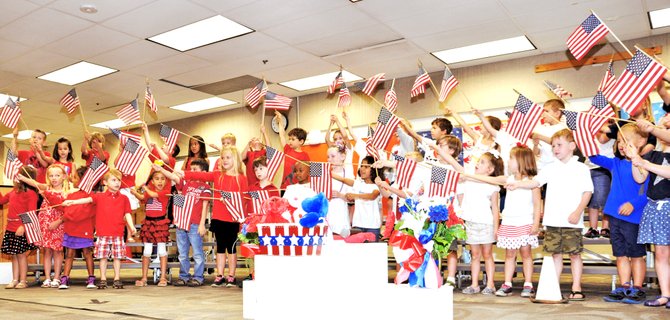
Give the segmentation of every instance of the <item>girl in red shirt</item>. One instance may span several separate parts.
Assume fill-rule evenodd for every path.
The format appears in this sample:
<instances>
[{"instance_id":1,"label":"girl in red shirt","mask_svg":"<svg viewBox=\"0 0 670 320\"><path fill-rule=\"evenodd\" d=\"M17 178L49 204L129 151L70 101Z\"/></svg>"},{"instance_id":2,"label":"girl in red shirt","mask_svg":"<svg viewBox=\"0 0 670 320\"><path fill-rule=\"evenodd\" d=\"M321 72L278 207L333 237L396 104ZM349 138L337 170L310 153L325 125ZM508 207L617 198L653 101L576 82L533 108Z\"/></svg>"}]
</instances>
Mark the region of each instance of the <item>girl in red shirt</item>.
<instances>
[{"instance_id":1,"label":"girl in red shirt","mask_svg":"<svg viewBox=\"0 0 670 320\"><path fill-rule=\"evenodd\" d=\"M75 176L76 168L73 157L73 152L72 148L71 143L67 138L61 136L57 141L52 153L53 157L53 161L51 161L52 165L54 163L62 165L65 169L67 174L71 181L74 181L71 179Z\"/></svg>"}]
</instances>

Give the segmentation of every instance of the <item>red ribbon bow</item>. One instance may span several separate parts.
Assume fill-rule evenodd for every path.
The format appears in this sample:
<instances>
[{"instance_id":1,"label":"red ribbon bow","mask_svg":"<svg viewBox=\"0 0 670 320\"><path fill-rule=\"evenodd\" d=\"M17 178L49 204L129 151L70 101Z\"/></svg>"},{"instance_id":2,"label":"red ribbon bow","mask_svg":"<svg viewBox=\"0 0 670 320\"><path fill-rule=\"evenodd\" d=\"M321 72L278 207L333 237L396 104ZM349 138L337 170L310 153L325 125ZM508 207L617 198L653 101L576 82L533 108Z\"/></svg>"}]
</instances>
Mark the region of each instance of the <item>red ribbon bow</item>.
<instances>
[{"instance_id":1,"label":"red ribbon bow","mask_svg":"<svg viewBox=\"0 0 670 320\"><path fill-rule=\"evenodd\" d=\"M413 236L404 233L398 230L394 231L389 240L389 245L393 246L398 247L403 250L412 250L411 256L405 261L398 261L403 263L403 267L408 270L412 272L416 271L423 263L424 255L426 251L423 247L421 243Z\"/></svg>"}]
</instances>

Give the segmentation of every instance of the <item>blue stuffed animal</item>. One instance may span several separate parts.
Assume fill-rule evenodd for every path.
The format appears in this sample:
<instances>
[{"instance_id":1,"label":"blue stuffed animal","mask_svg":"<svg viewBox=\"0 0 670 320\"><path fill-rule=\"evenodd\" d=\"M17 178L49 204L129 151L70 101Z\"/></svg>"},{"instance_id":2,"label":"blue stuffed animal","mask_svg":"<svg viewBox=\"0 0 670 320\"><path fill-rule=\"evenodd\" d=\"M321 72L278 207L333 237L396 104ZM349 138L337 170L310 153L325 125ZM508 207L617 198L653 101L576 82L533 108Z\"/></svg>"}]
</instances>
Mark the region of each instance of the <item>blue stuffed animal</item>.
<instances>
[{"instance_id":1,"label":"blue stuffed animal","mask_svg":"<svg viewBox=\"0 0 670 320\"><path fill-rule=\"evenodd\" d=\"M306 228L311 228L315 226L319 223L323 223L327 214L328 210L328 199L326 198L324 193L320 193L314 196L304 199L301 204L302 209L306 212L303 216L299 221L300 225Z\"/></svg>"}]
</instances>

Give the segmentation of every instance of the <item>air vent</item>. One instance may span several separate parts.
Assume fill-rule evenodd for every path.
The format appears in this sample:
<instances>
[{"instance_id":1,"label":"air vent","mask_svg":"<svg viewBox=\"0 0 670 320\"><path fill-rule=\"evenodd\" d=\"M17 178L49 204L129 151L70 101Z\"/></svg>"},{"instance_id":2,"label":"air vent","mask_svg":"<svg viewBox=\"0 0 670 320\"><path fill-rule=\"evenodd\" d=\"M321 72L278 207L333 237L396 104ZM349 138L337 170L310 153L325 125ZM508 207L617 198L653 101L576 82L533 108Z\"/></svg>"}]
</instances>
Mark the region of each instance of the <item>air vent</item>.
<instances>
[{"instance_id":1,"label":"air vent","mask_svg":"<svg viewBox=\"0 0 670 320\"><path fill-rule=\"evenodd\" d=\"M159 80L172 84L213 95L219 95L248 89L253 87L261 81L261 79L248 75L247 75L206 84L202 84L193 86L188 86L165 79Z\"/></svg>"}]
</instances>

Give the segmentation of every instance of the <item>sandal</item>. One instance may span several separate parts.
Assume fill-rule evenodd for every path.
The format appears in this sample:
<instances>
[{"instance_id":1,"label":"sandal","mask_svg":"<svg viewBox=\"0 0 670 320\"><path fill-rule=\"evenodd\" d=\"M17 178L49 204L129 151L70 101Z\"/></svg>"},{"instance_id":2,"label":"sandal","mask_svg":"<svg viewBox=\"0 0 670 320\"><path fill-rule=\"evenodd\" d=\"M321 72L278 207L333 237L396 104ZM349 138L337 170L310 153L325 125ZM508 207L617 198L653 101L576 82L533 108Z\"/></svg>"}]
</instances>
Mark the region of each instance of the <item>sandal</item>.
<instances>
[{"instance_id":1,"label":"sandal","mask_svg":"<svg viewBox=\"0 0 670 320\"><path fill-rule=\"evenodd\" d=\"M664 306L664 304L667 308L667 304L670 304L670 296L657 296L656 299L652 300L648 300L644 302L644 306L653 307L657 307ZM664 303L660 303L662 302L658 301L662 299L664 299L667 301Z\"/></svg>"},{"instance_id":2,"label":"sandal","mask_svg":"<svg viewBox=\"0 0 670 320\"><path fill-rule=\"evenodd\" d=\"M25 281L21 281L13 288L16 289L24 289L28 287L27 283Z\"/></svg>"},{"instance_id":3,"label":"sandal","mask_svg":"<svg viewBox=\"0 0 670 320\"><path fill-rule=\"evenodd\" d=\"M191 278L187 283L189 287L197 287L202 286L202 282L194 278Z\"/></svg>"},{"instance_id":4,"label":"sandal","mask_svg":"<svg viewBox=\"0 0 670 320\"><path fill-rule=\"evenodd\" d=\"M135 282L135 286L138 287L143 287L147 286L147 281L145 280L136 280Z\"/></svg>"},{"instance_id":5,"label":"sandal","mask_svg":"<svg viewBox=\"0 0 670 320\"><path fill-rule=\"evenodd\" d=\"M568 299L570 301L585 301L586 297L585 294L580 291L571 291L571 293Z\"/></svg>"},{"instance_id":6,"label":"sandal","mask_svg":"<svg viewBox=\"0 0 670 320\"><path fill-rule=\"evenodd\" d=\"M165 278L161 279L160 280L157 285L159 287L165 287L169 284L168 283L167 279L163 279Z\"/></svg>"},{"instance_id":7,"label":"sandal","mask_svg":"<svg viewBox=\"0 0 670 320\"><path fill-rule=\"evenodd\" d=\"M114 280L113 283L113 288L116 289L121 289L125 288L123 287L123 283L120 279L118 280Z\"/></svg>"},{"instance_id":8,"label":"sandal","mask_svg":"<svg viewBox=\"0 0 670 320\"><path fill-rule=\"evenodd\" d=\"M97 289L107 289L107 287L108 285L106 280L100 280L97 284Z\"/></svg>"},{"instance_id":9,"label":"sandal","mask_svg":"<svg viewBox=\"0 0 670 320\"><path fill-rule=\"evenodd\" d=\"M601 228L600 235L601 237L610 238L610 230L607 228L603 228L602 230Z\"/></svg>"},{"instance_id":10,"label":"sandal","mask_svg":"<svg viewBox=\"0 0 670 320\"><path fill-rule=\"evenodd\" d=\"M8 283L5 287L5 289L14 289L18 283L18 280L12 280L12 281Z\"/></svg>"},{"instance_id":11,"label":"sandal","mask_svg":"<svg viewBox=\"0 0 670 320\"><path fill-rule=\"evenodd\" d=\"M190 281L191 280L187 281L181 278L179 278L171 285L176 286L187 286Z\"/></svg>"}]
</instances>

